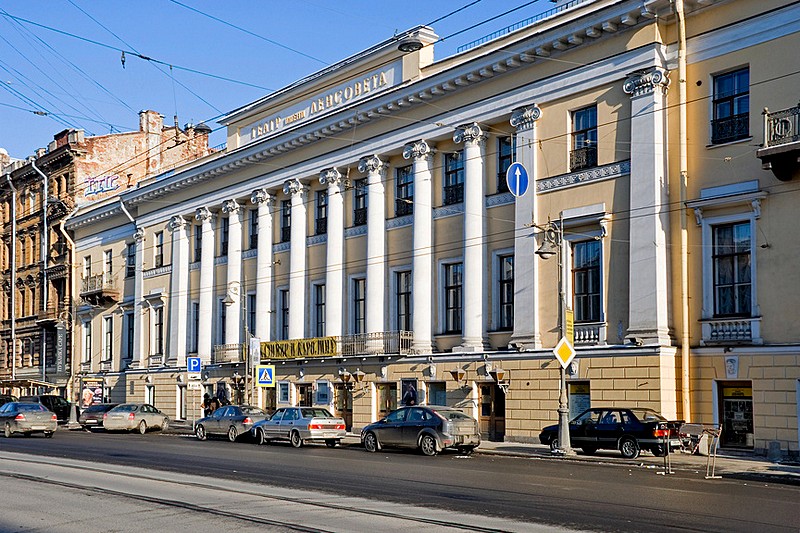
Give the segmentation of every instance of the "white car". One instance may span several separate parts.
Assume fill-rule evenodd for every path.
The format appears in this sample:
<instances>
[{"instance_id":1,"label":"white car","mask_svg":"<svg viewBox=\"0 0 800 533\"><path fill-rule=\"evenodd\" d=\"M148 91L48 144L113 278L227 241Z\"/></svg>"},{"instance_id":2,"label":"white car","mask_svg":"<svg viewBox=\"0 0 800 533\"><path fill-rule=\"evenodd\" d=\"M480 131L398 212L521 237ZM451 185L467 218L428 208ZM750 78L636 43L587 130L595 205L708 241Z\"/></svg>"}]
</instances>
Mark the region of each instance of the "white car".
<instances>
[{"instance_id":1,"label":"white car","mask_svg":"<svg viewBox=\"0 0 800 533\"><path fill-rule=\"evenodd\" d=\"M251 430L254 437L260 445L273 440L289 440L294 447L301 447L306 441L324 441L328 447L335 447L346 435L346 428L344 420L331 414L328 410L323 408L301 407L289 407L279 409L269 418L255 424Z\"/></svg>"},{"instance_id":2,"label":"white car","mask_svg":"<svg viewBox=\"0 0 800 533\"><path fill-rule=\"evenodd\" d=\"M169 427L169 419L166 415L150 404L132 404L128 403L119 405L108 411L103 417L103 427L108 431L130 431L135 430L142 434L151 428L157 428L164 432Z\"/></svg>"}]
</instances>

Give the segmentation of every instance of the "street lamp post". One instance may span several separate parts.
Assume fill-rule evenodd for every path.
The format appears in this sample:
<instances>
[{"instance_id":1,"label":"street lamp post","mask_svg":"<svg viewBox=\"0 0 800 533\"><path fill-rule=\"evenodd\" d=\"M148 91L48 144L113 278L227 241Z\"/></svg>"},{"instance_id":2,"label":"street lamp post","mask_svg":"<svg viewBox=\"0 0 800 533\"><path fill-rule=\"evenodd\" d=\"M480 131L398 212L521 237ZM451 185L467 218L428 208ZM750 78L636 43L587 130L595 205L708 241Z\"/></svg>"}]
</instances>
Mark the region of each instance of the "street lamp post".
<instances>
[{"instance_id":1,"label":"street lamp post","mask_svg":"<svg viewBox=\"0 0 800 533\"><path fill-rule=\"evenodd\" d=\"M535 253L544 260L557 256L558 280L558 321L560 339L565 337L565 308L563 273L563 218L556 224L549 219L544 226L532 225L543 234L543 240L541 245ZM560 387L558 411L558 453L565 456L576 454L571 446L569 431L569 409L566 382L566 368L560 364Z\"/></svg>"}]
</instances>

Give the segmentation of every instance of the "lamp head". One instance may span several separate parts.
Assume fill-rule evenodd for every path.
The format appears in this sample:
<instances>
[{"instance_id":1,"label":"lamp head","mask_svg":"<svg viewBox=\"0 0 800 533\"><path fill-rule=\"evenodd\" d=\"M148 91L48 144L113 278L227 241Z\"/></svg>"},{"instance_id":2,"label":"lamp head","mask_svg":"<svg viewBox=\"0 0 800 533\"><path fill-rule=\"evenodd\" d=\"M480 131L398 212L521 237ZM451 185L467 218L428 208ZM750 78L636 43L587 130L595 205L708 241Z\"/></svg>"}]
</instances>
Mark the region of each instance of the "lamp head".
<instances>
[{"instance_id":1,"label":"lamp head","mask_svg":"<svg viewBox=\"0 0 800 533\"><path fill-rule=\"evenodd\" d=\"M550 240L546 239L542 243L540 247L535 252L535 254L546 260L558 254L558 245L554 242Z\"/></svg>"}]
</instances>

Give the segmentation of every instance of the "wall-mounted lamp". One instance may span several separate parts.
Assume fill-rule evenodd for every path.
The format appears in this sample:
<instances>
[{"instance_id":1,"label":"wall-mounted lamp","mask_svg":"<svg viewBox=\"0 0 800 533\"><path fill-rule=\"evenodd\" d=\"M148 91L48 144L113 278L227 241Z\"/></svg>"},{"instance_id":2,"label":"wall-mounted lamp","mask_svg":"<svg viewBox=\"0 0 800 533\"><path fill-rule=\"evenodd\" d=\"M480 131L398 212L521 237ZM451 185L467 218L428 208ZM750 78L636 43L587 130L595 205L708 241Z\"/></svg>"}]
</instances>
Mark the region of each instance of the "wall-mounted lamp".
<instances>
[{"instance_id":1,"label":"wall-mounted lamp","mask_svg":"<svg viewBox=\"0 0 800 533\"><path fill-rule=\"evenodd\" d=\"M344 370L340 372L340 377L343 383L344 383L345 389L350 390L354 389L354 384L355 383L351 382L352 376L348 371Z\"/></svg>"},{"instance_id":2,"label":"wall-mounted lamp","mask_svg":"<svg viewBox=\"0 0 800 533\"><path fill-rule=\"evenodd\" d=\"M423 47L423 43L418 39L414 37L411 37L399 43L398 50L404 53L410 53L415 52L419 50Z\"/></svg>"},{"instance_id":3,"label":"wall-mounted lamp","mask_svg":"<svg viewBox=\"0 0 800 533\"><path fill-rule=\"evenodd\" d=\"M357 370L352 375L352 377L355 382L356 383L360 383L363 381L366 374L359 369Z\"/></svg>"}]
</instances>

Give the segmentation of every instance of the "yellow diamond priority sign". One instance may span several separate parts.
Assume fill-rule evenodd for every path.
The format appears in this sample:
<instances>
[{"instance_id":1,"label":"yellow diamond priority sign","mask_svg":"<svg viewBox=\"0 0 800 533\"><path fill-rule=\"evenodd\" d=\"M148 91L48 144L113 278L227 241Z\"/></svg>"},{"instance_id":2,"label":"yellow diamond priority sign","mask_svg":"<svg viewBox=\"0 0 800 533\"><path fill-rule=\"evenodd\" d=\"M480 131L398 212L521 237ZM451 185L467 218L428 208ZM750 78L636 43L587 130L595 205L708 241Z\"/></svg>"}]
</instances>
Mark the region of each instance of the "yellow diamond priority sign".
<instances>
[{"instance_id":1,"label":"yellow diamond priority sign","mask_svg":"<svg viewBox=\"0 0 800 533\"><path fill-rule=\"evenodd\" d=\"M562 337L554 349L553 352L556 358L561 364L562 368L566 368L570 364L576 353L572 345L566 337Z\"/></svg>"}]
</instances>

